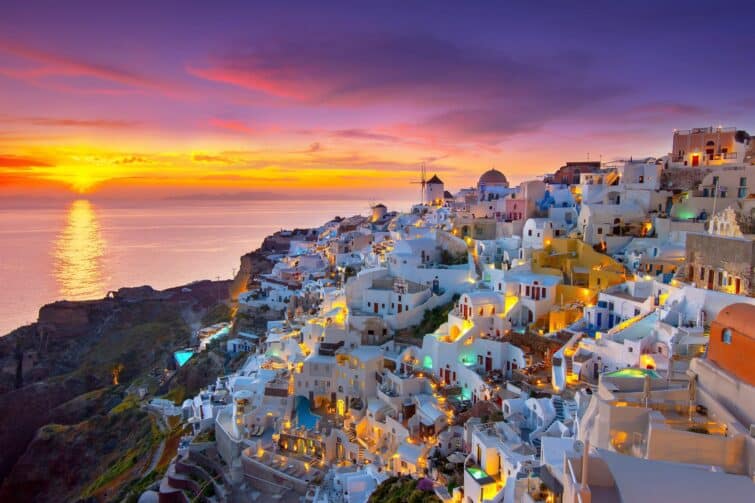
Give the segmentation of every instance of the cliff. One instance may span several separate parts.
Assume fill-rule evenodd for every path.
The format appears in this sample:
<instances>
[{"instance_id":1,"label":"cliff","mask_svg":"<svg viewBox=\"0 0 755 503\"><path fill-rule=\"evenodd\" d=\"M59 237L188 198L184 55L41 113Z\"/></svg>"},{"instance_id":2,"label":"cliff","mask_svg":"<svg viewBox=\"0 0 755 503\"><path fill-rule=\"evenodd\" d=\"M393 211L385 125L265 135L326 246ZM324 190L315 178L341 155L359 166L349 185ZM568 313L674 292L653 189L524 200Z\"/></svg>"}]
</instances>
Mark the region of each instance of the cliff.
<instances>
[{"instance_id":1,"label":"cliff","mask_svg":"<svg viewBox=\"0 0 755 503\"><path fill-rule=\"evenodd\" d=\"M215 343L166 379L165 368L172 366L174 351L192 345L192 331L204 322L236 313L228 303L255 285L259 275L271 272L274 262L267 256L288 251L292 239L315 239L313 230L279 232L266 239L260 249L242 256L240 269L233 281L216 282L202 281L160 291L145 286L110 291L105 299L80 302L60 301L41 307L37 323L17 329L0 340L0 411L13 411L0 416L0 501L63 501L95 498L101 502L136 497L146 482L160 477L156 472L145 473L161 435L153 417L139 407L133 391L146 391L148 397L163 394L179 402L239 365L240 359L228 359L220 343ZM262 309L241 315L237 324L247 329L263 330L267 320L280 318L283 313Z\"/></svg>"},{"instance_id":2,"label":"cliff","mask_svg":"<svg viewBox=\"0 0 755 503\"><path fill-rule=\"evenodd\" d=\"M260 274L267 274L271 272L274 264L273 261L267 258L270 253L258 250L248 253L242 256L240 260L240 267L230 286L230 294L233 301L237 300L239 295L257 286L256 279Z\"/></svg>"},{"instance_id":3,"label":"cliff","mask_svg":"<svg viewBox=\"0 0 755 503\"><path fill-rule=\"evenodd\" d=\"M38 322L0 338L0 410L13 412L0 416L0 482L0 501L56 501L83 498L109 465L129 455L131 442L147 441L143 434L145 423L149 432L149 418L137 411L121 418L112 418L112 413L126 397L126 387L133 385L155 393L163 384L164 369L175 351L191 344L192 327L209 312L228 300L230 282L212 282L206 281L161 291L145 287L120 290L99 301L53 303L42 308ZM109 498L142 474L126 470L107 484ZM146 449L138 449L131 454L133 466L142 462L149 453Z\"/></svg>"}]
</instances>

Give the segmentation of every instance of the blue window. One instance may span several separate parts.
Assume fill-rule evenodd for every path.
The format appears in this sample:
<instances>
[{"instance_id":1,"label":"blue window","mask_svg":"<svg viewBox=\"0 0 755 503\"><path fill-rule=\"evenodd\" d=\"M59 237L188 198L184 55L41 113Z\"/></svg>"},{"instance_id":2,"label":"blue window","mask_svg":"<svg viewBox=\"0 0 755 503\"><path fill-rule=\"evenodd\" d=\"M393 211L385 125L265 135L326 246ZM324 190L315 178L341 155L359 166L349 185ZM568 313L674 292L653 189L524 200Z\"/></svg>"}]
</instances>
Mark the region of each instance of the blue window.
<instances>
[{"instance_id":1,"label":"blue window","mask_svg":"<svg viewBox=\"0 0 755 503\"><path fill-rule=\"evenodd\" d=\"M732 334L731 329L727 328L722 331L722 342L725 344L731 344L732 342Z\"/></svg>"}]
</instances>

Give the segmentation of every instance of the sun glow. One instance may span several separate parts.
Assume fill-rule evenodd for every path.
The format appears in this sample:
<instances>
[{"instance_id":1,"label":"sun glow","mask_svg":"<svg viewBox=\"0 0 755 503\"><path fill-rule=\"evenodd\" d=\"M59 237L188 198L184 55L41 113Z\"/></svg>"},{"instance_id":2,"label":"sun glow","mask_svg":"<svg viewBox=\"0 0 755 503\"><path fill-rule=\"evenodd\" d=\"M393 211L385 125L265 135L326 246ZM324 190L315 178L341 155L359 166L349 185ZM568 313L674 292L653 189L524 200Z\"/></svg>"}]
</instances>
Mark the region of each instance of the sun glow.
<instances>
[{"instance_id":1,"label":"sun glow","mask_svg":"<svg viewBox=\"0 0 755 503\"><path fill-rule=\"evenodd\" d=\"M75 200L69 208L66 225L56 239L54 251L54 270L60 294L67 300L78 300L96 298L104 295L104 268L103 263L105 252L106 242L102 235L100 225L94 208L88 200Z\"/></svg>"}]
</instances>

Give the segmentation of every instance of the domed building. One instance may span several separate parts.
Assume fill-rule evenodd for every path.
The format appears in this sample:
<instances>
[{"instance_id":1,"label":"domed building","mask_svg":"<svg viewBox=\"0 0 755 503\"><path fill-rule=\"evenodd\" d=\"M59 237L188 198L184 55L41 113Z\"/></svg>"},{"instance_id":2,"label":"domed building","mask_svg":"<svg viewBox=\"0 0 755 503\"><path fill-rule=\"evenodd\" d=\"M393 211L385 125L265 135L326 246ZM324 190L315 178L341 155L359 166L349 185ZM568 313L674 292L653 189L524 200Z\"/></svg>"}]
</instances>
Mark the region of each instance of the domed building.
<instances>
[{"instance_id":1,"label":"domed building","mask_svg":"<svg viewBox=\"0 0 755 503\"><path fill-rule=\"evenodd\" d=\"M509 184L505 175L501 172L495 169L490 169L481 175L478 181L477 187L479 192L484 192L487 188L495 187L508 188Z\"/></svg>"}]
</instances>

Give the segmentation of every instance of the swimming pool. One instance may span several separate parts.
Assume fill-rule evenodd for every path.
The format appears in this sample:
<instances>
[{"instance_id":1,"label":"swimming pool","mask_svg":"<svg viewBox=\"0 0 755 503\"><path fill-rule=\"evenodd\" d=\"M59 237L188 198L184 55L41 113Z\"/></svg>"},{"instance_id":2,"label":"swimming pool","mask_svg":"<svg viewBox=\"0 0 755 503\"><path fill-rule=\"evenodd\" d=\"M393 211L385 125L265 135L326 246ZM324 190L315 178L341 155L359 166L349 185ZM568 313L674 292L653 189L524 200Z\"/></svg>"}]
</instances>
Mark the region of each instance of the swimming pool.
<instances>
[{"instance_id":1,"label":"swimming pool","mask_svg":"<svg viewBox=\"0 0 755 503\"><path fill-rule=\"evenodd\" d=\"M298 425L310 430L314 429L318 420L320 419L320 416L311 412L309 399L301 396L297 396L295 405L296 415L296 421Z\"/></svg>"},{"instance_id":2,"label":"swimming pool","mask_svg":"<svg viewBox=\"0 0 755 503\"><path fill-rule=\"evenodd\" d=\"M223 337L227 336L230 331L230 326L226 326L217 331L216 333L209 337L210 341Z\"/></svg>"},{"instance_id":3,"label":"swimming pool","mask_svg":"<svg viewBox=\"0 0 755 503\"><path fill-rule=\"evenodd\" d=\"M174 357L179 367L182 367L187 361L193 357L194 352L190 350L183 350L174 352Z\"/></svg>"},{"instance_id":4,"label":"swimming pool","mask_svg":"<svg viewBox=\"0 0 755 503\"><path fill-rule=\"evenodd\" d=\"M619 370L604 374L608 377L627 378L640 378L644 379L646 375L650 376L653 379L658 379L661 377L658 373L653 370L649 369L631 368L624 368Z\"/></svg>"}]
</instances>

